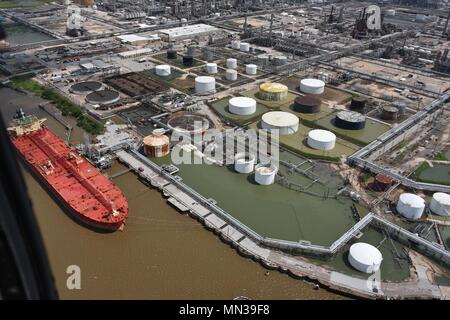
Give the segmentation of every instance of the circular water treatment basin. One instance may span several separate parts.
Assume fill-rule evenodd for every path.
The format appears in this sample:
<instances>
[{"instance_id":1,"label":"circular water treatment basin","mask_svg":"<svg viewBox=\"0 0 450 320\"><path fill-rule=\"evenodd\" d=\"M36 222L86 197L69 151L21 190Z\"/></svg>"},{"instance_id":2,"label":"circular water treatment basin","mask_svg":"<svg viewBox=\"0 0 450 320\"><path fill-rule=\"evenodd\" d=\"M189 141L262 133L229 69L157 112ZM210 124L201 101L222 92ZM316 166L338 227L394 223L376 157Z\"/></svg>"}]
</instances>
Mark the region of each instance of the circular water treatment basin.
<instances>
[{"instance_id":1,"label":"circular water treatment basin","mask_svg":"<svg viewBox=\"0 0 450 320\"><path fill-rule=\"evenodd\" d=\"M119 101L120 97L119 93L116 91L107 89L105 90L101 90L92 92L86 96L86 101L92 104L106 105L114 103L118 101Z\"/></svg>"},{"instance_id":2,"label":"circular water treatment basin","mask_svg":"<svg viewBox=\"0 0 450 320\"><path fill-rule=\"evenodd\" d=\"M102 89L103 86L101 82L95 81L83 81L85 82L80 82L75 84L70 87L70 91L73 93L78 94L85 94Z\"/></svg>"}]
</instances>

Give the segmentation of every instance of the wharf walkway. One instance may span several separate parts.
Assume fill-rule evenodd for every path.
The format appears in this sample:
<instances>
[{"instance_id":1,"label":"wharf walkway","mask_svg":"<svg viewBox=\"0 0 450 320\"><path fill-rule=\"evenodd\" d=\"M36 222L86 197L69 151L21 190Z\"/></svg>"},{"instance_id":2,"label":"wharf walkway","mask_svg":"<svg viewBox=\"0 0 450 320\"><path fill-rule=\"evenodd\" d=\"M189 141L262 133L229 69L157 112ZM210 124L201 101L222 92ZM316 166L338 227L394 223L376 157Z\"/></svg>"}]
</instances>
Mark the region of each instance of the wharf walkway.
<instances>
[{"instance_id":1,"label":"wharf walkway","mask_svg":"<svg viewBox=\"0 0 450 320\"><path fill-rule=\"evenodd\" d=\"M424 280L411 279L400 283L374 282L372 278L368 279L354 277L319 266L305 258L291 255L278 249L285 249L291 252L306 252L321 255L333 255L370 223L375 221L382 225L387 225L387 232L393 232L421 245L428 252L432 251L436 256L440 255L442 261L450 263L450 253L415 235L371 213L364 217L329 247L314 245L306 241L295 242L263 237L241 223L216 205L212 199L207 199L183 183L180 177L171 175L147 158L134 150L115 152L119 161L125 164L142 178L160 190L170 204L202 222L206 228L219 235L222 240L236 248L240 254L259 262L267 268L286 272L294 277L318 283L323 286L358 296L372 299L403 298L442 299L438 286Z\"/></svg>"}]
</instances>

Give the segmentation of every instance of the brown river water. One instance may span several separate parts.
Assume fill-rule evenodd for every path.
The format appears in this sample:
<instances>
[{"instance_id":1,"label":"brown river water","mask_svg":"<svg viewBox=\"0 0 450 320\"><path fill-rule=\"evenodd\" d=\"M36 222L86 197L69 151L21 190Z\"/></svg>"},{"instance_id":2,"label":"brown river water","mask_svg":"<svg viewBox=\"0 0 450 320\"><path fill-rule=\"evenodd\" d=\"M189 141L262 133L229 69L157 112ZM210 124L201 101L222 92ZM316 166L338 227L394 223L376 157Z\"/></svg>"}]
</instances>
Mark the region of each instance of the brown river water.
<instances>
[{"instance_id":1,"label":"brown river water","mask_svg":"<svg viewBox=\"0 0 450 320\"><path fill-rule=\"evenodd\" d=\"M322 289L317 290L311 285L275 271L269 272L257 263L238 255L237 251L225 244L215 235L207 230L197 221L180 213L168 205L159 192L143 185L134 174L128 173L119 177L114 180L127 198L130 207L129 219L123 232L107 233L98 233L76 224L25 169L24 176L44 240L60 297L64 299L232 299L237 296L244 295L254 299L342 299L343 297ZM0 101L7 101L0 109L7 122L17 107L23 107L26 112L47 118L47 126L58 134L64 137L64 130L62 126L43 111L37 108L38 98L20 94L8 89L0 89ZM72 264L81 267L81 290L69 290L66 286L66 268ZM77 128L71 138L72 143L80 142L82 138L81 131ZM108 173L120 172L125 168L116 163Z\"/></svg>"}]
</instances>

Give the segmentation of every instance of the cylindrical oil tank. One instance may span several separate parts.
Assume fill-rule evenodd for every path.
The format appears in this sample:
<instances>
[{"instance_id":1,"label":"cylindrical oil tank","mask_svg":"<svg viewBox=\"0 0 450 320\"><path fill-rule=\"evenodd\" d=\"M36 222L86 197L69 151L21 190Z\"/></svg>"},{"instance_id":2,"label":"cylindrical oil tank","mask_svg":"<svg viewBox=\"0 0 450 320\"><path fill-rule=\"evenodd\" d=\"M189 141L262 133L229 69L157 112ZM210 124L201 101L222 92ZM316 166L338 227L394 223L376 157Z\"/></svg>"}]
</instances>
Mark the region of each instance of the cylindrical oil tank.
<instances>
[{"instance_id":1,"label":"cylindrical oil tank","mask_svg":"<svg viewBox=\"0 0 450 320\"><path fill-rule=\"evenodd\" d=\"M215 63L207 63L206 66L207 73L212 74L218 73L217 72L217 64Z\"/></svg>"},{"instance_id":2,"label":"cylindrical oil tank","mask_svg":"<svg viewBox=\"0 0 450 320\"><path fill-rule=\"evenodd\" d=\"M250 44L246 42L240 42L240 51L245 52L249 52L250 50Z\"/></svg>"},{"instance_id":3,"label":"cylindrical oil tank","mask_svg":"<svg viewBox=\"0 0 450 320\"><path fill-rule=\"evenodd\" d=\"M256 100L248 97L234 97L229 100L228 104L228 108L231 113L239 115L249 115L253 114L256 110Z\"/></svg>"},{"instance_id":4,"label":"cylindrical oil tank","mask_svg":"<svg viewBox=\"0 0 450 320\"><path fill-rule=\"evenodd\" d=\"M321 94L324 92L325 84L322 80L316 79L302 79L300 82L300 91L304 93L311 94Z\"/></svg>"},{"instance_id":5,"label":"cylindrical oil tank","mask_svg":"<svg viewBox=\"0 0 450 320\"><path fill-rule=\"evenodd\" d=\"M158 130L154 130L152 135L146 136L143 141L144 149L144 154L148 157L162 157L170 153L170 141L168 137Z\"/></svg>"},{"instance_id":6,"label":"cylindrical oil tank","mask_svg":"<svg viewBox=\"0 0 450 320\"><path fill-rule=\"evenodd\" d=\"M167 58L170 59L176 59L177 57L177 52L174 50L167 50Z\"/></svg>"},{"instance_id":7,"label":"cylindrical oil tank","mask_svg":"<svg viewBox=\"0 0 450 320\"><path fill-rule=\"evenodd\" d=\"M207 95L215 93L215 78L210 76L199 76L195 78L195 90L196 94L203 95Z\"/></svg>"},{"instance_id":8,"label":"cylindrical oil tank","mask_svg":"<svg viewBox=\"0 0 450 320\"><path fill-rule=\"evenodd\" d=\"M233 40L231 43L232 48L238 50L240 49L240 44L242 43L238 40Z\"/></svg>"},{"instance_id":9,"label":"cylindrical oil tank","mask_svg":"<svg viewBox=\"0 0 450 320\"><path fill-rule=\"evenodd\" d=\"M273 59L274 64L277 66L281 66L287 63L287 57L283 55L278 55L280 56L275 56Z\"/></svg>"},{"instance_id":10,"label":"cylindrical oil tank","mask_svg":"<svg viewBox=\"0 0 450 320\"><path fill-rule=\"evenodd\" d=\"M384 106L382 109L381 117L385 120L396 120L398 117L399 110L396 107L392 106Z\"/></svg>"},{"instance_id":11,"label":"cylindrical oil tank","mask_svg":"<svg viewBox=\"0 0 450 320\"><path fill-rule=\"evenodd\" d=\"M381 191L387 191L391 186L393 181L392 178L381 173L380 173L375 176L375 183L374 185L376 190Z\"/></svg>"},{"instance_id":12,"label":"cylindrical oil tank","mask_svg":"<svg viewBox=\"0 0 450 320\"><path fill-rule=\"evenodd\" d=\"M194 62L194 60L193 56L188 55L184 55L186 56L183 56L183 65L186 66L193 66Z\"/></svg>"},{"instance_id":13,"label":"cylindrical oil tank","mask_svg":"<svg viewBox=\"0 0 450 320\"><path fill-rule=\"evenodd\" d=\"M450 216L450 195L445 193L439 192L435 193L434 192L430 205L430 210L434 213L443 216Z\"/></svg>"},{"instance_id":14,"label":"cylindrical oil tank","mask_svg":"<svg viewBox=\"0 0 450 320\"><path fill-rule=\"evenodd\" d=\"M338 112L335 118L335 126L343 129L354 130L359 130L364 128L365 126L366 120L365 116L357 112L351 111L341 111L339 112Z\"/></svg>"},{"instance_id":15,"label":"cylindrical oil tank","mask_svg":"<svg viewBox=\"0 0 450 320\"><path fill-rule=\"evenodd\" d=\"M226 67L229 69L236 69L237 67L237 60L234 58L230 58L226 60Z\"/></svg>"},{"instance_id":16,"label":"cylindrical oil tank","mask_svg":"<svg viewBox=\"0 0 450 320\"><path fill-rule=\"evenodd\" d=\"M321 104L321 100L315 96L307 95L306 96L302 96L298 97L295 99L293 109L298 112L305 113L316 113L320 112Z\"/></svg>"},{"instance_id":17,"label":"cylindrical oil tank","mask_svg":"<svg viewBox=\"0 0 450 320\"><path fill-rule=\"evenodd\" d=\"M251 75L256 75L257 73L257 65L253 64L247 64L246 67L246 74Z\"/></svg>"},{"instance_id":18,"label":"cylindrical oil tank","mask_svg":"<svg viewBox=\"0 0 450 320\"><path fill-rule=\"evenodd\" d=\"M264 129L269 131L274 130L278 130L280 135L288 135L297 132L299 124L299 118L293 114L288 112L280 111L272 111L265 113L262 117L261 125L262 129Z\"/></svg>"},{"instance_id":19,"label":"cylindrical oil tank","mask_svg":"<svg viewBox=\"0 0 450 320\"><path fill-rule=\"evenodd\" d=\"M425 200L420 197L414 194L408 193L404 193L400 195L396 208L398 212L406 218L411 220L415 220L419 219L422 215L425 208Z\"/></svg>"},{"instance_id":20,"label":"cylindrical oil tank","mask_svg":"<svg viewBox=\"0 0 450 320\"><path fill-rule=\"evenodd\" d=\"M260 164L255 167L255 182L261 185L270 185L274 183L275 181L275 177L277 173L278 169L275 165L269 164L263 165L265 164Z\"/></svg>"},{"instance_id":21,"label":"cylindrical oil tank","mask_svg":"<svg viewBox=\"0 0 450 320\"><path fill-rule=\"evenodd\" d=\"M226 80L232 81L236 81L237 79L237 71L233 69L227 69L226 72L225 76Z\"/></svg>"},{"instance_id":22,"label":"cylindrical oil tank","mask_svg":"<svg viewBox=\"0 0 450 320\"><path fill-rule=\"evenodd\" d=\"M268 82L267 82L260 85L258 95L259 98L265 100L277 101L281 101L286 99L288 95L288 88L287 86L280 83Z\"/></svg>"},{"instance_id":23,"label":"cylindrical oil tank","mask_svg":"<svg viewBox=\"0 0 450 320\"><path fill-rule=\"evenodd\" d=\"M171 73L171 67L168 65L158 65L155 67L155 71L156 75L161 76L169 76Z\"/></svg>"},{"instance_id":24,"label":"cylindrical oil tank","mask_svg":"<svg viewBox=\"0 0 450 320\"><path fill-rule=\"evenodd\" d=\"M261 54L257 56L257 64L261 66L265 66L268 65L269 61L269 56L265 54Z\"/></svg>"},{"instance_id":25,"label":"cylindrical oil tank","mask_svg":"<svg viewBox=\"0 0 450 320\"><path fill-rule=\"evenodd\" d=\"M197 48L198 47L192 46L188 46L187 49L187 55L190 56L194 56L196 52Z\"/></svg>"},{"instance_id":26,"label":"cylindrical oil tank","mask_svg":"<svg viewBox=\"0 0 450 320\"><path fill-rule=\"evenodd\" d=\"M320 129L315 129L310 131L309 130L307 142L310 147L319 150L332 150L335 146L336 139L336 135L333 133L329 131Z\"/></svg>"},{"instance_id":27,"label":"cylindrical oil tank","mask_svg":"<svg viewBox=\"0 0 450 320\"><path fill-rule=\"evenodd\" d=\"M251 173L254 169L255 162L256 158L254 155L244 152L240 152L242 153L237 153L235 156L234 166L235 170L239 173Z\"/></svg>"},{"instance_id":28,"label":"cylindrical oil tank","mask_svg":"<svg viewBox=\"0 0 450 320\"><path fill-rule=\"evenodd\" d=\"M214 56L212 51L210 49L206 48L203 51L203 60L209 61L213 60Z\"/></svg>"},{"instance_id":29,"label":"cylindrical oil tank","mask_svg":"<svg viewBox=\"0 0 450 320\"><path fill-rule=\"evenodd\" d=\"M352 110L356 110L360 111L364 109L366 105L367 100L365 97L359 96L355 96L357 97L353 97L350 104L350 109Z\"/></svg>"},{"instance_id":30,"label":"cylindrical oil tank","mask_svg":"<svg viewBox=\"0 0 450 320\"><path fill-rule=\"evenodd\" d=\"M349 252L348 259L350 264L357 270L366 273L372 273L377 272L380 268L383 258L381 252L375 247L369 244L360 242L354 244L350 247Z\"/></svg>"}]
</instances>

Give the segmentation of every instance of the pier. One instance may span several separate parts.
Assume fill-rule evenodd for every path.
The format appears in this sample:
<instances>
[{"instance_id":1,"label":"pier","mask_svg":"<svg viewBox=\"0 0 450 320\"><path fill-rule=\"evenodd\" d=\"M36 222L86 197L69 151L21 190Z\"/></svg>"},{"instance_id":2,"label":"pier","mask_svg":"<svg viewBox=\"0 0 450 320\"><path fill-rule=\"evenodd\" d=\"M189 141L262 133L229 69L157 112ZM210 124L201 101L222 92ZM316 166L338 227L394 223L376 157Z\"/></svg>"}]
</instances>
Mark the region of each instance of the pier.
<instances>
[{"instance_id":1,"label":"pier","mask_svg":"<svg viewBox=\"0 0 450 320\"><path fill-rule=\"evenodd\" d=\"M438 286L424 280L427 286L419 286L411 281L399 283L380 282L375 289L367 285L367 280L353 277L318 266L301 257L290 255L284 252L300 252L314 255L325 256L334 255L352 239L360 234L362 230L370 224L382 229L391 237L415 247L416 250L439 260L446 265L450 266L450 252L372 213L368 214L362 218L329 247L311 244L308 240L296 242L263 237L233 217L228 213L216 205L215 201L206 198L182 182L182 177L172 175L150 160L135 150L121 150L116 152L118 160L126 165L142 179L160 190L170 204L182 212L187 213L204 224L205 228L219 235L222 240L236 248L241 255L259 261L265 266L287 272L293 276L318 282L325 286L365 298L386 298L400 296L416 297L434 299L442 299Z\"/></svg>"}]
</instances>

